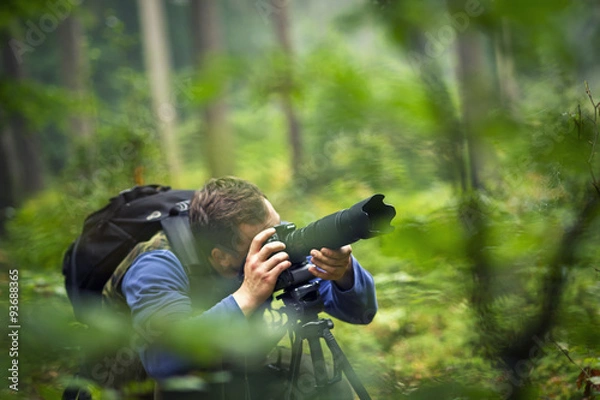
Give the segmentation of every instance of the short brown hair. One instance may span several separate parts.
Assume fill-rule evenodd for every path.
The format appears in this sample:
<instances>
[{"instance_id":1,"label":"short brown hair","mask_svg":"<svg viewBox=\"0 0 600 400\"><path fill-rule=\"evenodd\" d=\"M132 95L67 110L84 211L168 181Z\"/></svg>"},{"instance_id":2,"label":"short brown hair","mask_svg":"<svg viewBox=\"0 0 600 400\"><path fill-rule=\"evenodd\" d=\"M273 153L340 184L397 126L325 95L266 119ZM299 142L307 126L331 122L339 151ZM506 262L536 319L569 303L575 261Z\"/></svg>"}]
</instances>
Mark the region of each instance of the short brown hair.
<instances>
[{"instance_id":1,"label":"short brown hair","mask_svg":"<svg viewBox=\"0 0 600 400\"><path fill-rule=\"evenodd\" d=\"M190 205L189 216L191 229L198 240L198 245L207 257L213 248L221 245L231 249L242 242L238 226L243 223L252 225L264 222L269 214L264 201L266 197L257 186L245 180L235 177L211 178L202 188L196 191Z\"/></svg>"}]
</instances>

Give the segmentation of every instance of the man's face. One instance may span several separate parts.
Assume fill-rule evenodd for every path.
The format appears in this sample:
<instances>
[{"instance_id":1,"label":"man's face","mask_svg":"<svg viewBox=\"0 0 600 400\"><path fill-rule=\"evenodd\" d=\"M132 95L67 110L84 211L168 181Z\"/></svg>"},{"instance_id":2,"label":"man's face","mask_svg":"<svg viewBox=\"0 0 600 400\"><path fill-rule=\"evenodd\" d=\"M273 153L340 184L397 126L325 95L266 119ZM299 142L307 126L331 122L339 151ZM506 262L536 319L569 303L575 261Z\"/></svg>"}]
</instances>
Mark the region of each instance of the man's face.
<instances>
[{"instance_id":1,"label":"man's face","mask_svg":"<svg viewBox=\"0 0 600 400\"><path fill-rule=\"evenodd\" d=\"M267 218L263 223L252 225L243 223L238 227L241 238L241 243L238 243L232 251L217 249L213 249L213 266L221 276L228 278L234 278L238 276L245 263L246 257L252 241L255 236L262 231L273 226L280 224L281 220L279 215L268 200L264 199L267 209ZM214 250L218 250L222 252L215 257Z\"/></svg>"}]
</instances>

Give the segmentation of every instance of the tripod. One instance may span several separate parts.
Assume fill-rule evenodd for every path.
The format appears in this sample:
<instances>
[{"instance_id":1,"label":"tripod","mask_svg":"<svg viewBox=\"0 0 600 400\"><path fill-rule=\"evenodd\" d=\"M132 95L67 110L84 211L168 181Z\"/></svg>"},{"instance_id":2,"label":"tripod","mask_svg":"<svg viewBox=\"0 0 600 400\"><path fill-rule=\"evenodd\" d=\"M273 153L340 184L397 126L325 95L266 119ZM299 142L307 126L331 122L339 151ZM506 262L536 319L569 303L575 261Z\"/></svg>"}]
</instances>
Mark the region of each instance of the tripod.
<instances>
[{"instance_id":1,"label":"tripod","mask_svg":"<svg viewBox=\"0 0 600 400\"><path fill-rule=\"evenodd\" d=\"M370 400L371 398L350 364L331 332L334 323L329 319L318 318L318 313L323 310L324 306L318 289L320 282L317 281L287 288L276 298L283 300L285 307L285 312L288 316L290 337L293 337L290 371L290 385L285 399L292 400L293 390L297 387L304 340L308 342L316 384L315 389L315 399L320 399L320 393L322 389L341 380L343 371L360 400ZM333 357L333 375L330 379L327 373L325 360L321 344L320 338L323 338Z\"/></svg>"}]
</instances>

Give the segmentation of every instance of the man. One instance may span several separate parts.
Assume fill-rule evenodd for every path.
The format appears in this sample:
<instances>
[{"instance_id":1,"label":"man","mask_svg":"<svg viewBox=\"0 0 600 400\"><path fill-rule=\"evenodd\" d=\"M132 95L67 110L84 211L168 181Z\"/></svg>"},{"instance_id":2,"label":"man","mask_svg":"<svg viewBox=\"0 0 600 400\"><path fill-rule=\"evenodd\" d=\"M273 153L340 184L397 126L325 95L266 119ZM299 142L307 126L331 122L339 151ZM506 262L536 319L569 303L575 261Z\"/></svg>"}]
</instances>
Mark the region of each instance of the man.
<instances>
[{"instance_id":1,"label":"man","mask_svg":"<svg viewBox=\"0 0 600 400\"><path fill-rule=\"evenodd\" d=\"M138 245L119 267L105 288L105 297L108 302L124 302L131 312L132 322L137 332L156 331L156 325L166 327L171 324L219 321L221 326L259 318L269 305L278 276L291 265L283 243L279 241L266 242L275 232L274 226L281 223L280 217L272 205L256 186L240 178L226 177L211 180L196 192L191 202L189 214L190 223L202 261L199 270L189 273L169 247L164 235L160 233L148 242ZM326 313L350 323L365 324L371 321L377 309L374 284L371 275L363 269L351 254L351 246L347 245L337 249L313 249L308 256L310 264L309 271L321 282L319 289ZM199 362L181 352L177 352L149 339L137 350L146 373L159 382L203 369ZM266 400L264 381L266 375L259 373L250 376L257 381L248 383L247 364L242 388L233 387L227 399L242 395Z\"/></svg>"}]
</instances>

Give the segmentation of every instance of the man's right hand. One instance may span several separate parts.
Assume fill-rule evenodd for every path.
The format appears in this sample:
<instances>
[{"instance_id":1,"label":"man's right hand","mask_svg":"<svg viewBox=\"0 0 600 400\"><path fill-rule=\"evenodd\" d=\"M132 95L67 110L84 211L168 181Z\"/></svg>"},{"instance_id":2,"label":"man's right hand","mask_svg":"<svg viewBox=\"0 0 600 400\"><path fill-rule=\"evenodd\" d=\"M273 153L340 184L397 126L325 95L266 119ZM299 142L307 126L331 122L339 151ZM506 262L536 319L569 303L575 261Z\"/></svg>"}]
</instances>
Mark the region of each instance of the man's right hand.
<instances>
[{"instance_id":1,"label":"man's right hand","mask_svg":"<svg viewBox=\"0 0 600 400\"><path fill-rule=\"evenodd\" d=\"M233 296L243 313L248 316L269 298L272 294L278 277L283 271L291 266L288 254L284 252L285 244L279 241L275 241L265 244L265 241L275 233L275 228L268 228L255 236L252 241L247 255L244 267L244 280L241 286L233 295Z\"/></svg>"}]
</instances>

